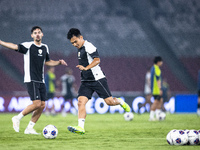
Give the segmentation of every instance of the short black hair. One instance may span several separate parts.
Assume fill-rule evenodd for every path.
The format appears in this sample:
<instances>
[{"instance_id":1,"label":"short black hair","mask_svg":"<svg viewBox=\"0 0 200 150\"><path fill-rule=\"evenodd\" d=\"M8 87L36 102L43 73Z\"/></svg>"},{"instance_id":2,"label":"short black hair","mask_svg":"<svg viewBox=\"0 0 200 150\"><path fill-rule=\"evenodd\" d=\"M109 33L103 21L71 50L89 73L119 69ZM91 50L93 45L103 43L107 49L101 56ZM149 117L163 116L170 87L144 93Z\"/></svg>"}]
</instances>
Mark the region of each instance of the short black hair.
<instances>
[{"instance_id":1,"label":"short black hair","mask_svg":"<svg viewBox=\"0 0 200 150\"><path fill-rule=\"evenodd\" d=\"M154 59L154 64L156 64L161 61L163 61L161 56L156 56Z\"/></svg>"},{"instance_id":2,"label":"short black hair","mask_svg":"<svg viewBox=\"0 0 200 150\"><path fill-rule=\"evenodd\" d=\"M79 29L75 28L72 28L68 31L67 38L68 39L70 40L73 36L79 37L81 34Z\"/></svg>"},{"instance_id":3,"label":"short black hair","mask_svg":"<svg viewBox=\"0 0 200 150\"><path fill-rule=\"evenodd\" d=\"M38 26L33 26L35 27L32 27L31 32L32 34L34 30L39 29L42 31L42 28Z\"/></svg>"}]
</instances>

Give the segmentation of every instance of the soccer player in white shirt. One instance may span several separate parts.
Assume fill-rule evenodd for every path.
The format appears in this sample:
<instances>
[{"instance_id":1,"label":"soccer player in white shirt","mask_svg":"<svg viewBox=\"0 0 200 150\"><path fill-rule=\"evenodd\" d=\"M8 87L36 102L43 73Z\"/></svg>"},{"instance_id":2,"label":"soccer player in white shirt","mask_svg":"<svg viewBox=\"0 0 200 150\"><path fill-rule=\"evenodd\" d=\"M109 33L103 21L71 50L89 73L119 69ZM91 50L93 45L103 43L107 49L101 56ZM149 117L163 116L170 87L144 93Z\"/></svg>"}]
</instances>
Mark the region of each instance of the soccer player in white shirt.
<instances>
[{"instance_id":1,"label":"soccer player in white shirt","mask_svg":"<svg viewBox=\"0 0 200 150\"><path fill-rule=\"evenodd\" d=\"M37 26L34 26L31 30L31 36L34 40L31 42L25 42L17 45L17 44L6 42L0 40L0 45L16 51L22 53L24 56L24 81L27 87L27 90L31 99L33 103L29 105L21 112L17 115L12 118L13 126L14 130L19 133L19 129L20 121L23 117L32 112L33 112L31 120L28 125L25 131L23 132L26 134L38 134L33 128L35 124L38 120L40 117L42 112L45 107L46 95L46 88L44 82L44 65L51 66L63 65L67 66L67 63L63 60L62 59L57 61L51 60L49 57L49 52L48 47L47 45L42 43L43 32L42 31L41 27Z\"/></svg>"},{"instance_id":2,"label":"soccer player in white shirt","mask_svg":"<svg viewBox=\"0 0 200 150\"><path fill-rule=\"evenodd\" d=\"M71 132L80 134L84 134L85 132L84 126L86 115L86 110L85 106L89 99L91 99L93 93L96 92L99 96L99 97L103 98L107 105L113 106L118 105L119 105L127 112L131 111L129 105L119 98L112 97L111 93L107 84L107 80L104 74L99 65L100 61L99 55L96 47L91 43L83 39L83 37L78 29L74 28L73 28L68 31L67 38L69 39L73 46L77 48L78 50L77 54L78 56L79 65L75 66L81 71L81 85L78 92L78 126L69 126L68 129Z\"/></svg>"}]
</instances>

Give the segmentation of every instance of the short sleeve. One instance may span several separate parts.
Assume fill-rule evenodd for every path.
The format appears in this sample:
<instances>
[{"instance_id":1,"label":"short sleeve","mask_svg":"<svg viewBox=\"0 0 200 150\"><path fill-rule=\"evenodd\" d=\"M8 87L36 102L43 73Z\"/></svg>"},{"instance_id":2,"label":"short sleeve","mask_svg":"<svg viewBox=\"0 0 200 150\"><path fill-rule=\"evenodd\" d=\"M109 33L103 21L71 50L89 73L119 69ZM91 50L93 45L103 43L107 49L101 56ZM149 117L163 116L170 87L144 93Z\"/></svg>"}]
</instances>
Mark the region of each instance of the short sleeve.
<instances>
[{"instance_id":1,"label":"short sleeve","mask_svg":"<svg viewBox=\"0 0 200 150\"><path fill-rule=\"evenodd\" d=\"M18 44L18 52L25 54L27 53L28 49L29 49L31 44L28 42L23 42L25 43Z\"/></svg>"},{"instance_id":2,"label":"short sleeve","mask_svg":"<svg viewBox=\"0 0 200 150\"><path fill-rule=\"evenodd\" d=\"M45 60L48 61L50 61L49 50L47 45L45 45L47 51Z\"/></svg>"},{"instance_id":3,"label":"short sleeve","mask_svg":"<svg viewBox=\"0 0 200 150\"><path fill-rule=\"evenodd\" d=\"M99 54L96 47L91 43L89 42L88 41L85 45L85 49L88 54L93 58L99 57Z\"/></svg>"},{"instance_id":4,"label":"short sleeve","mask_svg":"<svg viewBox=\"0 0 200 150\"><path fill-rule=\"evenodd\" d=\"M94 53L94 51L95 53L97 49L93 44L86 41L85 48L86 52L90 54Z\"/></svg>"},{"instance_id":5,"label":"short sleeve","mask_svg":"<svg viewBox=\"0 0 200 150\"><path fill-rule=\"evenodd\" d=\"M44 60L49 61L50 61L50 58L48 52L46 55L46 59Z\"/></svg>"},{"instance_id":6,"label":"short sleeve","mask_svg":"<svg viewBox=\"0 0 200 150\"><path fill-rule=\"evenodd\" d=\"M93 58L99 58L99 55L97 50L91 54L88 54Z\"/></svg>"}]
</instances>

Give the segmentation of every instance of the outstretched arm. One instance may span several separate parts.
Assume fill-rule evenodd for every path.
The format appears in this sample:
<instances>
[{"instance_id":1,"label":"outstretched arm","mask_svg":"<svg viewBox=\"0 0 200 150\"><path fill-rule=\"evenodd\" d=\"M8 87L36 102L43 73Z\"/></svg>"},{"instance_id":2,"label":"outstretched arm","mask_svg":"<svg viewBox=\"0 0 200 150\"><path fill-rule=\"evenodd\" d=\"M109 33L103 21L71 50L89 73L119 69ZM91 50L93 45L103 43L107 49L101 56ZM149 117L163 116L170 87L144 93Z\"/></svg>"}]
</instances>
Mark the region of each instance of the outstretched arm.
<instances>
[{"instance_id":1,"label":"outstretched arm","mask_svg":"<svg viewBox=\"0 0 200 150\"><path fill-rule=\"evenodd\" d=\"M46 64L44 65L51 66L63 65L67 66L67 63L62 59L58 61L51 60L44 63Z\"/></svg>"},{"instance_id":2,"label":"outstretched arm","mask_svg":"<svg viewBox=\"0 0 200 150\"><path fill-rule=\"evenodd\" d=\"M16 44L11 43L2 41L0 39L0 45L1 45L7 48L14 50L18 50L18 45Z\"/></svg>"}]
</instances>

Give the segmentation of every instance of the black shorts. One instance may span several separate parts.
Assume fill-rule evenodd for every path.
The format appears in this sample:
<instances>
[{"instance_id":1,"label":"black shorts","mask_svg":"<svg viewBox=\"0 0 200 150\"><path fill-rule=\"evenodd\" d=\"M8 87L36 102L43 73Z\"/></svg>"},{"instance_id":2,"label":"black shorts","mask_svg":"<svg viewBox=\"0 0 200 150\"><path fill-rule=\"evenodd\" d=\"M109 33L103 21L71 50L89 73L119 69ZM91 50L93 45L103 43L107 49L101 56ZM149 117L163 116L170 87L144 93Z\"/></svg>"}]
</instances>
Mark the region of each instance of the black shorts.
<instances>
[{"instance_id":1,"label":"black shorts","mask_svg":"<svg viewBox=\"0 0 200 150\"><path fill-rule=\"evenodd\" d=\"M154 99L155 100L156 100L160 101L162 97L163 96L157 95L153 95Z\"/></svg>"},{"instance_id":2,"label":"black shorts","mask_svg":"<svg viewBox=\"0 0 200 150\"><path fill-rule=\"evenodd\" d=\"M78 97L80 96L84 96L88 98L89 99L91 99L93 93L95 92L97 93L99 97L104 99L112 96L107 83L107 79L106 78L102 78L102 79L95 81L83 81L82 80L81 85L78 92Z\"/></svg>"},{"instance_id":3,"label":"black shorts","mask_svg":"<svg viewBox=\"0 0 200 150\"><path fill-rule=\"evenodd\" d=\"M198 97L200 97L200 90L198 90Z\"/></svg>"},{"instance_id":4,"label":"black shorts","mask_svg":"<svg viewBox=\"0 0 200 150\"><path fill-rule=\"evenodd\" d=\"M44 83L35 82L31 81L31 82L26 83L27 90L29 94L31 100L34 101L32 100L37 100L46 101L46 87Z\"/></svg>"}]
</instances>

